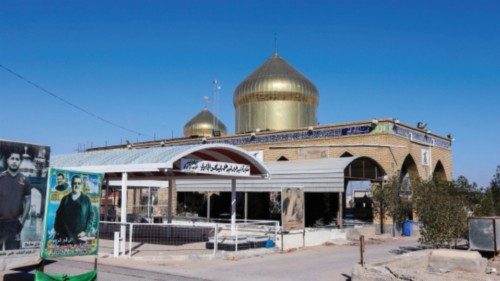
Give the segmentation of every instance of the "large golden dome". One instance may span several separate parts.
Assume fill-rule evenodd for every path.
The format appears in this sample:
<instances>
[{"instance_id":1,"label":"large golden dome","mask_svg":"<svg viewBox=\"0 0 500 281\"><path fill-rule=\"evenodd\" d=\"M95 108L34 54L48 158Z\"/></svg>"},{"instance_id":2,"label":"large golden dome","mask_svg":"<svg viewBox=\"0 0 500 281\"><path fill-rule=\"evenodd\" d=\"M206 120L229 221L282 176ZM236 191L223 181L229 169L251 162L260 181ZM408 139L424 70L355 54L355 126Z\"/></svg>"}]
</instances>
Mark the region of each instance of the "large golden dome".
<instances>
[{"instance_id":1,"label":"large golden dome","mask_svg":"<svg viewBox=\"0 0 500 281\"><path fill-rule=\"evenodd\" d=\"M199 113L189 121L188 121L184 127L184 137L212 137L214 131L219 132L221 136L225 136L227 131L226 130L226 126L216 117L206 108Z\"/></svg>"},{"instance_id":2,"label":"large golden dome","mask_svg":"<svg viewBox=\"0 0 500 281\"><path fill-rule=\"evenodd\" d=\"M243 81L239 84L234 93L233 101L236 112L236 133L241 133L253 131L257 129L264 130L279 130L292 129L316 125L317 121L316 116L316 110L319 100L318 92L315 86L306 77L296 70L280 57L275 54Z\"/></svg>"}]
</instances>

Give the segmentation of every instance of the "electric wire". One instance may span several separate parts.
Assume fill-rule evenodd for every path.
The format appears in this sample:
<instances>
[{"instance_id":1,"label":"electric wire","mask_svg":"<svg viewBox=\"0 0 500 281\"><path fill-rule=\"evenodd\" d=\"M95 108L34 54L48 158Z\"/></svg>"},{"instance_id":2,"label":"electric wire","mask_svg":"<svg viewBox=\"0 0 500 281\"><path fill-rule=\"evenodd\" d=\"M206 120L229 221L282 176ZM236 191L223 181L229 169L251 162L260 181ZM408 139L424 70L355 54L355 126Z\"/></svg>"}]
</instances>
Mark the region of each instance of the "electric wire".
<instances>
[{"instance_id":1,"label":"electric wire","mask_svg":"<svg viewBox=\"0 0 500 281\"><path fill-rule=\"evenodd\" d=\"M9 68L4 66L5 65L0 64L0 68L5 70L15 76L27 83L47 94L72 107L75 109L80 111L84 113L101 121L110 125L121 129L138 135L139 136L144 136L151 137L151 136L132 129L130 129L114 122L106 119L94 113L63 98L48 90L26 78L14 71Z\"/></svg>"}]
</instances>

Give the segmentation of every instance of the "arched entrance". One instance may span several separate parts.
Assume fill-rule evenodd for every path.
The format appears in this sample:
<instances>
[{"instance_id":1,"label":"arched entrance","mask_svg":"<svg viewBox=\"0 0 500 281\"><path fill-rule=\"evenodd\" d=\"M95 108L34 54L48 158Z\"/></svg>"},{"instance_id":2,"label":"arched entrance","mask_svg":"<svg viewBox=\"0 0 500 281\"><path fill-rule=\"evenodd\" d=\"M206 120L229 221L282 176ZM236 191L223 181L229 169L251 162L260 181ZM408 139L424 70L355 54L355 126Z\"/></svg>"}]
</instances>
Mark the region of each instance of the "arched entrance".
<instances>
[{"instance_id":1,"label":"arched entrance","mask_svg":"<svg viewBox=\"0 0 500 281\"><path fill-rule=\"evenodd\" d=\"M405 177L410 179L412 183L413 182L418 178L418 171L416 163L411 155L410 154L406 156L405 161L404 159L400 172L401 179L402 181Z\"/></svg>"},{"instance_id":2,"label":"arched entrance","mask_svg":"<svg viewBox=\"0 0 500 281\"><path fill-rule=\"evenodd\" d=\"M441 161L439 160L437 163L433 172L433 179L438 180L444 181L447 180L446 175L446 173L443 165Z\"/></svg>"},{"instance_id":3,"label":"arched entrance","mask_svg":"<svg viewBox=\"0 0 500 281\"><path fill-rule=\"evenodd\" d=\"M353 224L357 221L372 222L373 220L373 209L371 195L371 187L375 184L380 184L383 180L386 173L380 164L372 158L366 157L359 157L352 161L344 170L344 191L343 196L344 224L348 225Z\"/></svg>"}]
</instances>

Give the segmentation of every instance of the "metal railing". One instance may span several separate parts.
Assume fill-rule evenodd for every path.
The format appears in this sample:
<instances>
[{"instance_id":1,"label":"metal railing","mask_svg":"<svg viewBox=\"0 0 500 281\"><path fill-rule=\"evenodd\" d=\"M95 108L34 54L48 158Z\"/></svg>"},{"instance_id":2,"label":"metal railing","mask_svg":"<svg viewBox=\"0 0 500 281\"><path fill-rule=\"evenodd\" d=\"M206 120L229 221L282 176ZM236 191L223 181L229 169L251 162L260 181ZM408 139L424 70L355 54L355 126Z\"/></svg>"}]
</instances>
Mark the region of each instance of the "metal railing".
<instances>
[{"instance_id":1,"label":"metal railing","mask_svg":"<svg viewBox=\"0 0 500 281\"><path fill-rule=\"evenodd\" d=\"M171 224L163 223L126 223L101 221L99 234L101 251L107 252L115 256L122 255L140 255L146 253L153 255L160 252L165 252L172 255L181 254L191 254L195 253L206 254L212 251L214 255L221 251L236 251L255 248L274 247L277 240L280 226L277 221L238 220L233 230L227 220L216 220L219 222L211 222L191 220L174 220Z\"/></svg>"}]
</instances>

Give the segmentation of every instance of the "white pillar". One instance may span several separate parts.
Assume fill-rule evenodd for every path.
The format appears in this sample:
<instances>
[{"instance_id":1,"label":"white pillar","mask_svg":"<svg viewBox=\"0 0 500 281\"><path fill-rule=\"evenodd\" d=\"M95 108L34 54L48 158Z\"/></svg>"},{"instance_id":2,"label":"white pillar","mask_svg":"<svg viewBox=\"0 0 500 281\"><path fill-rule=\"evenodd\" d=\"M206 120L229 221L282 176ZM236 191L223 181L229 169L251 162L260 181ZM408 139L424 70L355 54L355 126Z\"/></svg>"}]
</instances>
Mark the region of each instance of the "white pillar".
<instances>
[{"instance_id":1,"label":"white pillar","mask_svg":"<svg viewBox=\"0 0 500 281\"><path fill-rule=\"evenodd\" d=\"M245 192L244 195L244 219L246 223L248 216L248 192Z\"/></svg>"},{"instance_id":2,"label":"white pillar","mask_svg":"<svg viewBox=\"0 0 500 281\"><path fill-rule=\"evenodd\" d=\"M211 206L211 197L212 193L210 192L208 192L207 195L207 219L208 223L210 220L210 216L211 216L210 212Z\"/></svg>"},{"instance_id":3,"label":"white pillar","mask_svg":"<svg viewBox=\"0 0 500 281\"><path fill-rule=\"evenodd\" d=\"M236 179L231 179L231 236L235 236L236 234Z\"/></svg>"},{"instance_id":4,"label":"white pillar","mask_svg":"<svg viewBox=\"0 0 500 281\"><path fill-rule=\"evenodd\" d=\"M127 190L128 174L126 173L122 173L121 197L121 222L122 224L120 229L121 235L121 240L120 249L121 255L125 253L126 231L126 227L125 223L127 222Z\"/></svg>"},{"instance_id":5,"label":"white pillar","mask_svg":"<svg viewBox=\"0 0 500 281\"><path fill-rule=\"evenodd\" d=\"M148 203L147 207L148 209L147 213L148 215L148 219L151 221L149 222L153 222L153 220L151 216L151 186L149 186L148 189Z\"/></svg>"},{"instance_id":6,"label":"white pillar","mask_svg":"<svg viewBox=\"0 0 500 281\"><path fill-rule=\"evenodd\" d=\"M173 187L175 183L175 180L173 179L169 179L168 182L169 186L168 187L168 200L167 219L167 223L172 223L172 211Z\"/></svg>"}]
</instances>

